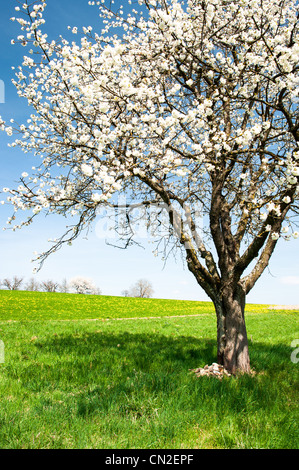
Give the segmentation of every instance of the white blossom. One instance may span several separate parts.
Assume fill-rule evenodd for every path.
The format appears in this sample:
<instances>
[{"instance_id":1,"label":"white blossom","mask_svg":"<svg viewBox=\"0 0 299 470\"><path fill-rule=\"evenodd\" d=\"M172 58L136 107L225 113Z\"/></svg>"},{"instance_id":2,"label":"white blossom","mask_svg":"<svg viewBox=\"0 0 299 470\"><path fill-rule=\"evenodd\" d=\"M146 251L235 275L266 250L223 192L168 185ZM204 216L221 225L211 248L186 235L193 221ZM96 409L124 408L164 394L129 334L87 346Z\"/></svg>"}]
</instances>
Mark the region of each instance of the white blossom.
<instances>
[{"instance_id":1,"label":"white blossom","mask_svg":"<svg viewBox=\"0 0 299 470\"><path fill-rule=\"evenodd\" d=\"M274 231L271 235L272 240L277 240L279 238L279 234L275 232Z\"/></svg>"},{"instance_id":2,"label":"white blossom","mask_svg":"<svg viewBox=\"0 0 299 470\"><path fill-rule=\"evenodd\" d=\"M101 201L102 199L102 195L98 193L93 193L95 194L92 194L91 198L95 203L96 201L96 203Z\"/></svg>"},{"instance_id":3,"label":"white blossom","mask_svg":"<svg viewBox=\"0 0 299 470\"><path fill-rule=\"evenodd\" d=\"M86 165L85 163L81 165L81 167L82 173L86 175L87 176L92 176L93 172L93 170L91 166L87 164Z\"/></svg>"}]
</instances>

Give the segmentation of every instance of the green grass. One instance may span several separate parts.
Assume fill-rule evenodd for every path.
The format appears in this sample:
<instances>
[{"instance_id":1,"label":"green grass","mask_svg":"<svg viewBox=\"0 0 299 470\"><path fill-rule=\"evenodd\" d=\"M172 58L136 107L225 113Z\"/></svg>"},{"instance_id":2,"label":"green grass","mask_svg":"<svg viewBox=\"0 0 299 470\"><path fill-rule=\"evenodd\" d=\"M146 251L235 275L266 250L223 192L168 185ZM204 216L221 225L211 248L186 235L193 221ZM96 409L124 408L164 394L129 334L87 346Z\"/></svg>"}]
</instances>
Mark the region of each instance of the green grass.
<instances>
[{"instance_id":1,"label":"green grass","mask_svg":"<svg viewBox=\"0 0 299 470\"><path fill-rule=\"evenodd\" d=\"M155 299L147 299L105 296L37 292L19 291L10 291L0 290L0 321L5 320L72 320L117 318L174 316L181 315L215 314L214 305L210 302L184 301L177 300ZM247 313L258 312L268 312L268 305L248 304L246 308Z\"/></svg>"},{"instance_id":2,"label":"green grass","mask_svg":"<svg viewBox=\"0 0 299 470\"><path fill-rule=\"evenodd\" d=\"M182 301L172 300L146 299L122 297L70 294L18 291L3 291L0 291L0 321L8 319L13 320L57 320L67 319L71 320L86 319L102 319L111 318L152 317L173 315L210 313L214 312L213 305L209 302Z\"/></svg>"},{"instance_id":3,"label":"green grass","mask_svg":"<svg viewBox=\"0 0 299 470\"><path fill-rule=\"evenodd\" d=\"M5 362L0 365L0 448L151 448L155 449L236 448L298 448L298 365L291 362L291 342L298 337L298 312L255 312L253 307L247 318L251 363L256 372L254 376L227 377L220 381L215 378L196 378L189 369L213 363L216 356L216 322L211 305L201 303L152 300L33 293L18 292L10 293L1 291L1 311L0 337L5 346ZM135 317L139 315L144 317L161 316L162 318L114 320L123 317ZM171 317L171 314L191 314L201 314L200 316Z\"/></svg>"}]
</instances>

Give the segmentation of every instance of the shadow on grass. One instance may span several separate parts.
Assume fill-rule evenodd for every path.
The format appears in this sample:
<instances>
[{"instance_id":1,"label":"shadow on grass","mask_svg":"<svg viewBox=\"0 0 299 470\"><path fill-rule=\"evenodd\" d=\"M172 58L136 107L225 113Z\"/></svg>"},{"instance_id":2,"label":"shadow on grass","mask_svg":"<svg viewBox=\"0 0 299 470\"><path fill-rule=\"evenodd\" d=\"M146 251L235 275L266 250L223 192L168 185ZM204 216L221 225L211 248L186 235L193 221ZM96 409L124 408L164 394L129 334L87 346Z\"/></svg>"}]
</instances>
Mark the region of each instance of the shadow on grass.
<instances>
[{"instance_id":1,"label":"shadow on grass","mask_svg":"<svg viewBox=\"0 0 299 470\"><path fill-rule=\"evenodd\" d=\"M125 358L135 368L144 371L151 371L161 369L170 369L174 370L178 367L184 369L203 361L208 362L215 358L216 350L216 342L211 339L200 339L190 336L167 336L162 334L152 333L148 334L144 333L130 333L126 332L117 334L100 332L98 333L88 333L63 336L59 337L43 342L36 343L36 347L53 354L57 354L61 357L65 357L76 354L76 359L79 360L89 356L100 362L104 365L113 365L113 362Z\"/></svg>"},{"instance_id":2,"label":"shadow on grass","mask_svg":"<svg viewBox=\"0 0 299 470\"><path fill-rule=\"evenodd\" d=\"M292 380L296 380L296 372L290 358L291 348L283 344L278 344L271 346L261 343L250 344L251 363L257 375L253 377L245 376L238 378L226 378L222 382L215 378L196 379L189 370L216 361L217 341L210 339L200 339L190 336L168 336L156 333L145 334L137 333L127 333L86 332L73 334L56 336L34 343L36 362L32 364L28 363L21 381L34 391L57 388L65 390L98 388L109 392L126 393L138 389L146 389L148 393L174 393L183 387L196 388L208 383L211 390L236 389L240 386L251 389L258 385L269 384L281 372L286 371L286 375L293 375ZM42 366L36 368L36 363Z\"/></svg>"},{"instance_id":3,"label":"shadow on grass","mask_svg":"<svg viewBox=\"0 0 299 470\"><path fill-rule=\"evenodd\" d=\"M130 333L126 332L120 333L90 332L55 336L43 341L37 341L34 345L40 353L49 357L55 357L60 362L72 360L77 366L81 363L86 364L86 360L93 360L96 366L106 368L115 368L121 361L125 361L127 365L143 372L162 372L166 373L189 369L209 364L216 361L217 347L216 340L208 338L197 338L193 336L185 336L165 335L157 333ZM290 365L292 348L284 343L272 345L257 342L253 344L249 342L249 347L252 366L257 372L271 370L274 365L278 369Z\"/></svg>"},{"instance_id":4,"label":"shadow on grass","mask_svg":"<svg viewBox=\"0 0 299 470\"><path fill-rule=\"evenodd\" d=\"M264 433L261 446L269 446L268 439L275 440L275 445L294 446L295 437L290 440L289 433L297 424L292 412L296 402L296 367L290 360L290 348L282 343L271 346L260 343L251 344L250 350L253 366L258 373L254 376L226 377L221 381L215 378L197 378L188 370L216 361L216 341L212 339L157 333L140 333L126 332L118 333L77 331L48 336L30 343L25 356L17 364L5 365L8 375L22 384L22 398L30 400L30 415L44 423L58 422L84 424L94 420L101 425L103 436L130 434L127 446L137 445L144 446L148 439L156 445L169 445L189 432L197 435L199 428L213 431L212 445L225 438L225 446L235 446L238 439L232 434L241 432L248 445L256 445L255 434ZM137 429L140 434L140 442L135 441ZM257 429L257 415L260 421Z\"/></svg>"}]
</instances>

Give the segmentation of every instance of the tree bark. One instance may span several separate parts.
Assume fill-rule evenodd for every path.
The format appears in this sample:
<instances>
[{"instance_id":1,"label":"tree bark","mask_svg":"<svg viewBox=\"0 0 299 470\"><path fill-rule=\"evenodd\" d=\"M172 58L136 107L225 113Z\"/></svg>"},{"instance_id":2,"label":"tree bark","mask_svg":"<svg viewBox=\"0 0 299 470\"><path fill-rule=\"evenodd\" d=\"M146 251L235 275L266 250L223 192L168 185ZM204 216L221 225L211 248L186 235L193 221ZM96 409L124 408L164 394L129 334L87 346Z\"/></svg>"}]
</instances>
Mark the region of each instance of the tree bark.
<instances>
[{"instance_id":1,"label":"tree bark","mask_svg":"<svg viewBox=\"0 0 299 470\"><path fill-rule=\"evenodd\" d=\"M222 296L214 301L217 318L217 357L218 363L223 365L230 373L235 374L238 372L250 373L250 362L248 346L248 341L246 329L244 313L245 307L245 292L239 287L233 292L223 292Z\"/></svg>"}]
</instances>

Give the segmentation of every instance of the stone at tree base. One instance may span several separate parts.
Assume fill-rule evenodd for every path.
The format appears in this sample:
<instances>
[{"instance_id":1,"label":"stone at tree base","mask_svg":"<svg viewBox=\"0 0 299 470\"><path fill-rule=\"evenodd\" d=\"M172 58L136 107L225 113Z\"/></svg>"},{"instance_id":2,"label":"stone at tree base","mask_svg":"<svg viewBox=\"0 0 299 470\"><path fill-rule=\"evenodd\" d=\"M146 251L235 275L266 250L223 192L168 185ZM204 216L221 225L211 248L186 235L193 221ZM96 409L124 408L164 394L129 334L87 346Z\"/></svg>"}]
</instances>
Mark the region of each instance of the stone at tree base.
<instances>
[{"instance_id":1,"label":"stone at tree base","mask_svg":"<svg viewBox=\"0 0 299 470\"><path fill-rule=\"evenodd\" d=\"M190 369L190 371L194 372L197 377L201 377L206 376L215 377L219 379L220 379L224 376L231 376L232 374L227 371L222 365L216 363L212 363L212 365L206 365L202 368Z\"/></svg>"}]
</instances>

